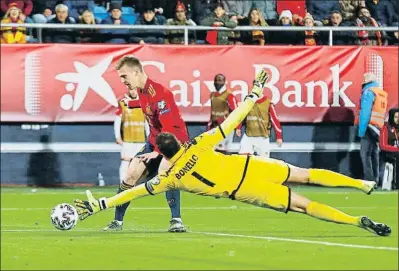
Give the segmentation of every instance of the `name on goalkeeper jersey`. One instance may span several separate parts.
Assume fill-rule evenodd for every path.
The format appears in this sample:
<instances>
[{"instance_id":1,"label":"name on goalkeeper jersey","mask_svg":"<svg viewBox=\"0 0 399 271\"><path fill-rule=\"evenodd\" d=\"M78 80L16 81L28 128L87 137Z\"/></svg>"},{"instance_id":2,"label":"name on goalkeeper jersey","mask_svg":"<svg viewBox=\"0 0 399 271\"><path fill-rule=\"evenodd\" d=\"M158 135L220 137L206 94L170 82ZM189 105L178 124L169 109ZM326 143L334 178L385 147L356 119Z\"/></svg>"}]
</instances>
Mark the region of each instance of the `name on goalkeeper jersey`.
<instances>
[{"instance_id":1,"label":"name on goalkeeper jersey","mask_svg":"<svg viewBox=\"0 0 399 271\"><path fill-rule=\"evenodd\" d=\"M196 155L192 155L192 156L187 162L175 175L175 176L178 180L180 179L193 168L198 160L198 157Z\"/></svg>"}]
</instances>

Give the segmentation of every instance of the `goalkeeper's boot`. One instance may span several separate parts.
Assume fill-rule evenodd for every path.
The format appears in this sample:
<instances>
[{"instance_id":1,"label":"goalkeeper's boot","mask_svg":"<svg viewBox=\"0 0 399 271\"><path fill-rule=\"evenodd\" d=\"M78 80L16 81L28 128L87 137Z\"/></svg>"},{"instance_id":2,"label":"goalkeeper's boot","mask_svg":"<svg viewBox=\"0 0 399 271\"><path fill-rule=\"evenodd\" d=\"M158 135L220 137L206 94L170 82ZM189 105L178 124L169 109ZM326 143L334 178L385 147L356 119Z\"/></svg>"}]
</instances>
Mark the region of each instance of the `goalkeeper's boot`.
<instances>
[{"instance_id":1,"label":"goalkeeper's boot","mask_svg":"<svg viewBox=\"0 0 399 271\"><path fill-rule=\"evenodd\" d=\"M106 208L106 203L105 198L101 198L98 200L93 197L90 190L86 190L87 201L76 199L74 201L80 220L83 220L90 216L95 214Z\"/></svg>"},{"instance_id":2,"label":"goalkeeper's boot","mask_svg":"<svg viewBox=\"0 0 399 271\"><path fill-rule=\"evenodd\" d=\"M363 189L362 190L368 195L369 195L374 191L377 186L377 183L373 181L364 181Z\"/></svg>"},{"instance_id":3,"label":"goalkeeper's boot","mask_svg":"<svg viewBox=\"0 0 399 271\"><path fill-rule=\"evenodd\" d=\"M110 224L103 228L102 231L121 231L123 229L122 225L124 224L120 221L114 220L110 222Z\"/></svg>"},{"instance_id":4,"label":"goalkeeper's boot","mask_svg":"<svg viewBox=\"0 0 399 271\"><path fill-rule=\"evenodd\" d=\"M391 233L391 228L388 226L382 223L373 222L372 220L365 216L364 216L360 218L360 222L359 222L361 227L380 236L389 236Z\"/></svg>"},{"instance_id":5,"label":"goalkeeper's boot","mask_svg":"<svg viewBox=\"0 0 399 271\"><path fill-rule=\"evenodd\" d=\"M186 229L181 220L177 219L172 219L170 222L169 229L168 227L168 232L186 232Z\"/></svg>"}]
</instances>

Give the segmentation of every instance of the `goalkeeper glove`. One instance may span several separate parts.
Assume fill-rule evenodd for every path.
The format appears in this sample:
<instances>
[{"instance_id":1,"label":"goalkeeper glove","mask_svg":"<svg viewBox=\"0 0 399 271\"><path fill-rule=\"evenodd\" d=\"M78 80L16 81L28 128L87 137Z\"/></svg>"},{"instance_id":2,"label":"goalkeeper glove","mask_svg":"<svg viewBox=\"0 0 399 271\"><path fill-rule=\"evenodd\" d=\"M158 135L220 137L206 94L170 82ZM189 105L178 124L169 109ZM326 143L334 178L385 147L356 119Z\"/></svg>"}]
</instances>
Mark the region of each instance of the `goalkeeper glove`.
<instances>
[{"instance_id":1,"label":"goalkeeper glove","mask_svg":"<svg viewBox=\"0 0 399 271\"><path fill-rule=\"evenodd\" d=\"M256 77L254 81L254 85L252 89L252 93L258 96L258 98L262 97L263 95L263 89L264 85L269 77L268 73L263 69L256 75Z\"/></svg>"},{"instance_id":2,"label":"goalkeeper glove","mask_svg":"<svg viewBox=\"0 0 399 271\"><path fill-rule=\"evenodd\" d=\"M101 198L98 200L94 198L90 190L86 190L87 199L89 200L85 201L76 199L74 201L80 221L85 219L89 216L93 215L101 211L102 210L107 208L106 202L106 198L105 197Z\"/></svg>"}]
</instances>

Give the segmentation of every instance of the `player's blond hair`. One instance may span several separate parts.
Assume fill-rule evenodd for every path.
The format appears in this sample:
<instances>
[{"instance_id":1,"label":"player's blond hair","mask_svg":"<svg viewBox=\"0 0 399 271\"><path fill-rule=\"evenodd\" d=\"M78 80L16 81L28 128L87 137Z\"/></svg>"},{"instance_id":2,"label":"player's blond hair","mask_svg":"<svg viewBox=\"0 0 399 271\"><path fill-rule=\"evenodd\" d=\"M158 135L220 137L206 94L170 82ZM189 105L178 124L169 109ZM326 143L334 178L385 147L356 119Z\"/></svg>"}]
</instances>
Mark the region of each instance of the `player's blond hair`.
<instances>
[{"instance_id":1,"label":"player's blond hair","mask_svg":"<svg viewBox=\"0 0 399 271\"><path fill-rule=\"evenodd\" d=\"M122 67L126 65L130 67L138 67L141 72L143 71L143 68L141 63L139 59L132 55L125 55L120 59L116 65L116 70L120 70Z\"/></svg>"}]
</instances>

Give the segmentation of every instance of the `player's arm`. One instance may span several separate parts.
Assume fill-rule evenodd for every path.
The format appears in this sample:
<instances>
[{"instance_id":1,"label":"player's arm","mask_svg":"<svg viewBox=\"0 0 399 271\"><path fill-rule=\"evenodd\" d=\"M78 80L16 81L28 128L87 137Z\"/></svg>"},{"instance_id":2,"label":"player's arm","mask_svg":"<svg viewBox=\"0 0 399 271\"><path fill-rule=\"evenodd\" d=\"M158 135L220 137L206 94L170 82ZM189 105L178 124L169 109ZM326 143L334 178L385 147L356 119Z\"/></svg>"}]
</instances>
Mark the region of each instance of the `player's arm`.
<instances>
[{"instance_id":1,"label":"player's arm","mask_svg":"<svg viewBox=\"0 0 399 271\"><path fill-rule=\"evenodd\" d=\"M107 198L103 197L96 200L88 189L86 192L87 200L80 200L76 199L74 200L80 220L83 220L90 216L99 212L105 209L115 207L139 198L146 197L146 196L159 194L171 189L175 189L175 186L173 182L173 178L162 174L155 177L145 183L139 185L124 191L114 196Z\"/></svg>"},{"instance_id":2,"label":"player's arm","mask_svg":"<svg viewBox=\"0 0 399 271\"><path fill-rule=\"evenodd\" d=\"M120 102L117 110L114 122L114 133L116 142L120 145L124 144L123 143L121 133L122 115L122 110L123 110L120 104Z\"/></svg>"},{"instance_id":3,"label":"player's arm","mask_svg":"<svg viewBox=\"0 0 399 271\"><path fill-rule=\"evenodd\" d=\"M227 98L227 100L228 106L231 112L235 110L238 106L237 100L233 94L230 94ZM236 128L240 130L242 126L242 125L241 121Z\"/></svg>"},{"instance_id":4,"label":"player's arm","mask_svg":"<svg viewBox=\"0 0 399 271\"><path fill-rule=\"evenodd\" d=\"M253 88L251 92L244 100L227 118L222 124L215 128L201 135L200 145L201 144L207 145L212 147L222 140L236 128L245 118L251 110L256 102L263 94L263 86L268 78L268 75L266 71L262 70L261 72L257 74Z\"/></svg>"}]
</instances>

